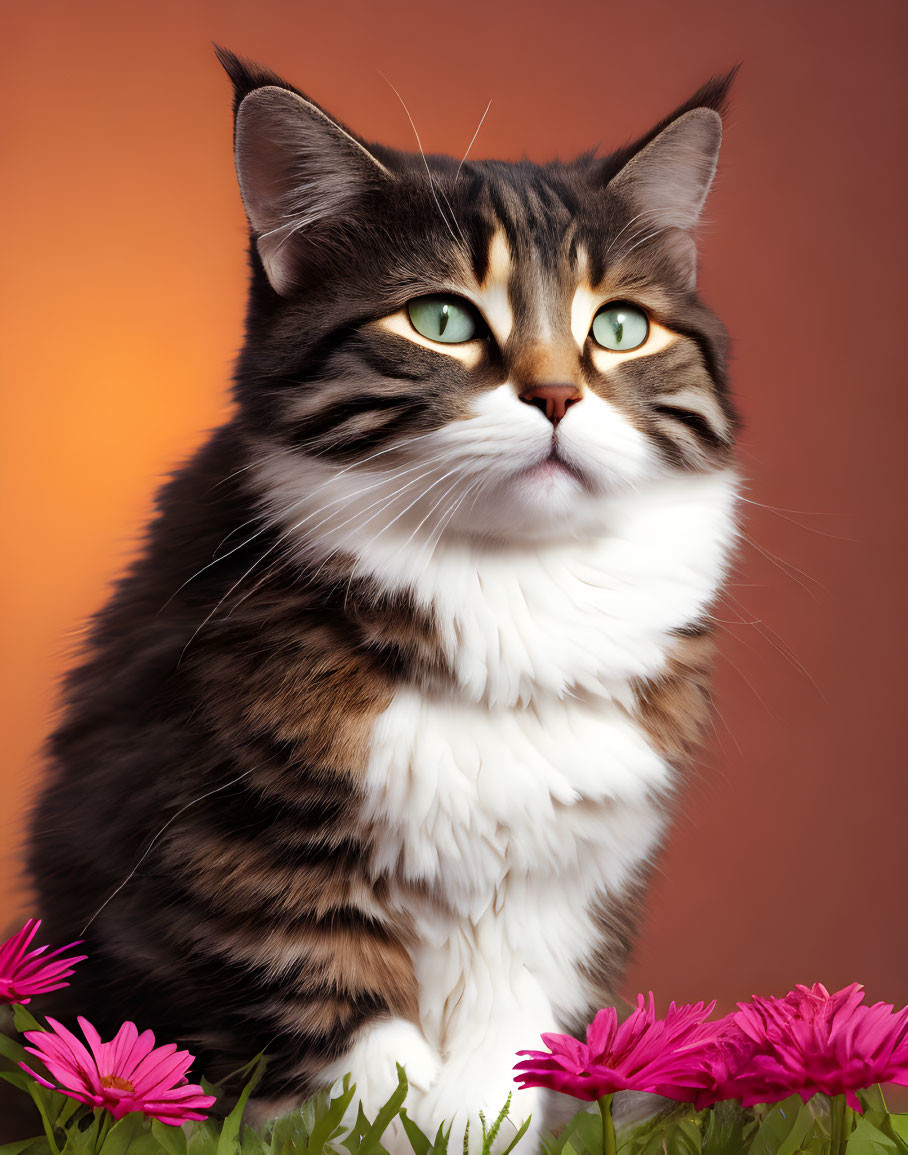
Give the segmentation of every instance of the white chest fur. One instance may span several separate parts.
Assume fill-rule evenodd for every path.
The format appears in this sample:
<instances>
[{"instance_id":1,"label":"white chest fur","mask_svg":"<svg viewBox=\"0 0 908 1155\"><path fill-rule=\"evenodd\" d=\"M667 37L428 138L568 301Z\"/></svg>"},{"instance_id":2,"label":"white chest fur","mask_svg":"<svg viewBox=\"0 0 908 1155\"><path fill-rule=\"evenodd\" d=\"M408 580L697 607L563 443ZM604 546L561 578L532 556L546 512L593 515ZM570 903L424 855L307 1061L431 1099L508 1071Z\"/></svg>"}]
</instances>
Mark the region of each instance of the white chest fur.
<instances>
[{"instance_id":1,"label":"white chest fur","mask_svg":"<svg viewBox=\"0 0 908 1155\"><path fill-rule=\"evenodd\" d=\"M433 698L408 690L399 692L375 728L368 778L368 818L375 832L375 869L407 882L427 883L428 895L414 904L411 887L403 887L418 942L413 956L421 994L421 1025L433 1044L443 1051L469 1041L491 1014L499 1025L506 1017L542 1019L537 1030L552 1029L579 1011L589 999L577 965L588 955L596 934L589 908L595 893L605 886L618 895L640 860L651 854L664 829L664 814L648 793L668 784L668 769L620 704L586 696L535 702L523 710Z\"/></svg>"},{"instance_id":2,"label":"white chest fur","mask_svg":"<svg viewBox=\"0 0 908 1155\"><path fill-rule=\"evenodd\" d=\"M444 695L402 687L373 729L364 818L375 834L375 870L426 886L431 897L417 913L417 964L431 990L425 1009L438 1045L455 1030L455 1021L469 1003L474 1026L479 988L514 970L533 976L550 1004L567 1014L583 1001L581 990L567 990L594 936L588 903L597 890L619 894L636 866L651 855L663 832L665 817L652 795L668 785L670 772L632 715L631 679L659 674L675 631L700 616L716 593L732 535L733 483L727 475L686 479L614 502L607 531L593 541L497 551L448 544L405 584L435 616L457 685ZM376 572L388 585L404 584L406 558ZM512 973L503 986L513 992L517 980Z\"/></svg>"},{"instance_id":3,"label":"white chest fur","mask_svg":"<svg viewBox=\"0 0 908 1155\"><path fill-rule=\"evenodd\" d=\"M544 879L570 870L618 875L639 856L641 835L627 826L632 812L648 809L647 790L667 785L667 770L627 712L617 703L588 695L534 700L528 707L497 707L404 689L399 691L374 728L367 780L369 821L380 832L375 851L376 869L437 888L452 907L476 920L496 902L505 883L517 879ZM603 823L616 828L605 833Z\"/></svg>"}]
</instances>

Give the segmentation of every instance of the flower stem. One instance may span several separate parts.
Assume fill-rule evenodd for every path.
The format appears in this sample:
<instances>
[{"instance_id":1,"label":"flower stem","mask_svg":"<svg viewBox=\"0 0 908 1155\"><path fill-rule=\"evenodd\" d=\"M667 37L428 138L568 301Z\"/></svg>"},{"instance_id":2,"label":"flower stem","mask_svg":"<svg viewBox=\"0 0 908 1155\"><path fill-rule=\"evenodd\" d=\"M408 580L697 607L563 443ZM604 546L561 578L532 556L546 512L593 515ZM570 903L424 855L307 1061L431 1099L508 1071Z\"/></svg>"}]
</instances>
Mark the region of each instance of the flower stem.
<instances>
[{"instance_id":1,"label":"flower stem","mask_svg":"<svg viewBox=\"0 0 908 1155\"><path fill-rule=\"evenodd\" d=\"M611 1111L611 1106L614 1094L610 1093L601 1097L598 1101L599 1109L602 1121L603 1143L603 1155L617 1155L617 1148L615 1131Z\"/></svg>"},{"instance_id":2,"label":"flower stem","mask_svg":"<svg viewBox=\"0 0 908 1155\"><path fill-rule=\"evenodd\" d=\"M853 1129L853 1112L846 1102L844 1094L840 1094L833 1097L830 1107L830 1155L845 1155L848 1139Z\"/></svg>"},{"instance_id":3,"label":"flower stem","mask_svg":"<svg viewBox=\"0 0 908 1155\"><path fill-rule=\"evenodd\" d=\"M95 1109L95 1117L99 1122L99 1126L95 1144L95 1153L98 1155L102 1152L105 1141L113 1123L113 1117L108 1111L100 1111Z\"/></svg>"},{"instance_id":4,"label":"flower stem","mask_svg":"<svg viewBox=\"0 0 908 1155\"><path fill-rule=\"evenodd\" d=\"M60 1155L60 1151L55 1139L52 1126L47 1118L42 1113L42 1122L51 1152L55 1155Z\"/></svg>"}]
</instances>

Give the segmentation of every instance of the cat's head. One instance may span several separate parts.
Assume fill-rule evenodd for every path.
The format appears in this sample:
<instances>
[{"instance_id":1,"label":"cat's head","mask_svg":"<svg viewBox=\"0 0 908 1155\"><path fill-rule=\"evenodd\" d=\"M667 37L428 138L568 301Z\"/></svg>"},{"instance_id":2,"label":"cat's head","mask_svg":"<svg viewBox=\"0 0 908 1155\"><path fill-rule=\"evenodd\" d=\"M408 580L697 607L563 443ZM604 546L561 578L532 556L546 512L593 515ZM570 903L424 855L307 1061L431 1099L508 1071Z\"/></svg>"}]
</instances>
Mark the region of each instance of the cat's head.
<instances>
[{"instance_id":1,"label":"cat's head","mask_svg":"<svg viewBox=\"0 0 908 1155\"><path fill-rule=\"evenodd\" d=\"M324 550L361 552L378 536L433 547L444 534L499 540L580 535L595 530L614 495L728 467L736 419L725 384L725 329L697 296L695 230L716 168L723 108L731 76L712 80L641 140L601 159L591 153L566 163L466 161L369 145L277 76L220 51L235 88L235 154L240 187L252 234L253 283L247 337L237 377L241 413L268 506L287 532Z\"/></svg>"}]
</instances>

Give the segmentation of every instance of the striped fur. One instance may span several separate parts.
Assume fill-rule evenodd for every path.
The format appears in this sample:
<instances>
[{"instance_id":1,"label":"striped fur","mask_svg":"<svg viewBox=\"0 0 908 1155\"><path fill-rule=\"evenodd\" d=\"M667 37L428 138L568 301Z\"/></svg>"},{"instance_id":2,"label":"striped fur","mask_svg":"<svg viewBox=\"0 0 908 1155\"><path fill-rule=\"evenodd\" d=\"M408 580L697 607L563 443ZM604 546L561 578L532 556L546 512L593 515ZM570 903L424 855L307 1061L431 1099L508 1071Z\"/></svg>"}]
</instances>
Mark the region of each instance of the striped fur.
<instances>
[{"instance_id":1,"label":"striped fur","mask_svg":"<svg viewBox=\"0 0 908 1155\"><path fill-rule=\"evenodd\" d=\"M412 1114L426 1127L502 1105L514 1052L546 1030L575 1029L618 989L644 901L645 880L669 826L673 798L708 717L711 611L734 537L734 412L726 381L724 328L696 295L693 229L711 178L728 79L712 81L646 137L610 156L544 165L428 158L365 144L281 79L221 52L236 89L238 173L252 231L252 278L247 337L236 374L236 415L162 491L143 554L95 620L86 656L67 679L65 716L50 742L50 775L34 813L28 863L50 934L84 938L92 962L50 1010L85 1014L107 1033L128 1017L198 1051L198 1067L214 1079L266 1048L273 1058L254 1110L265 1119L352 1068L367 1110L374 1110L404 1061L413 1086ZM406 302L442 291L471 301L482 321L476 341L444 346L414 332ZM587 334L597 308L614 300L636 302L650 317L650 344L628 354L599 349ZM528 398L548 385L571 386L576 400L556 428ZM516 1113L534 1111L528 1148L546 1121L544 1097L524 1091Z\"/></svg>"}]
</instances>

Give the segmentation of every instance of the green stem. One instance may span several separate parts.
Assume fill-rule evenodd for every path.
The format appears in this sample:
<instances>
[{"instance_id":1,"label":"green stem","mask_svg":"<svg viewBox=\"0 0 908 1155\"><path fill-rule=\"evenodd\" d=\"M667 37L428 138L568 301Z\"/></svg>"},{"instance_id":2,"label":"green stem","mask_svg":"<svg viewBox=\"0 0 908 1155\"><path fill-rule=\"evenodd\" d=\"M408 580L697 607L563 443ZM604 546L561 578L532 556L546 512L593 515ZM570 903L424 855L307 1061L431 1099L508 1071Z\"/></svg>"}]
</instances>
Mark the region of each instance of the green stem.
<instances>
[{"instance_id":1,"label":"green stem","mask_svg":"<svg viewBox=\"0 0 908 1155\"><path fill-rule=\"evenodd\" d=\"M47 1112L40 1096L40 1092L37 1084L30 1084L28 1088L29 1094L39 1113L52 1155L60 1155L60 1151L56 1143L53 1132L53 1128L48 1117Z\"/></svg>"},{"instance_id":2,"label":"green stem","mask_svg":"<svg viewBox=\"0 0 908 1155\"><path fill-rule=\"evenodd\" d=\"M611 1111L611 1106L614 1095L610 1093L605 1095L598 1100L599 1109L602 1121L603 1143L603 1155L617 1155L617 1148L615 1131Z\"/></svg>"},{"instance_id":3,"label":"green stem","mask_svg":"<svg viewBox=\"0 0 908 1155\"><path fill-rule=\"evenodd\" d=\"M830 1108L830 1155L846 1155L846 1148L849 1136L853 1129L853 1111L848 1105L842 1093L833 1097Z\"/></svg>"},{"instance_id":4,"label":"green stem","mask_svg":"<svg viewBox=\"0 0 908 1155\"><path fill-rule=\"evenodd\" d=\"M53 1130L47 1117L42 1112L42 1122L52 1155L60 1155L60 1151L57 1145L53 1134Z\"/></svg>"},{"instance_id":5,"label":"green stem","mask_svg":"<svg viewBox=\"0 0 908 1155\"><path fill-rule=\"evenodd\" d=\"M95 1145L95 1155L100 1155L109 1132L113 1124L113 1116L108 1111L96 1108L94 1113L97 1120L99 1120L99 1127Z\"/></svg>"}]
</instances>

